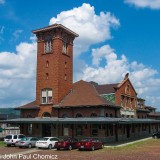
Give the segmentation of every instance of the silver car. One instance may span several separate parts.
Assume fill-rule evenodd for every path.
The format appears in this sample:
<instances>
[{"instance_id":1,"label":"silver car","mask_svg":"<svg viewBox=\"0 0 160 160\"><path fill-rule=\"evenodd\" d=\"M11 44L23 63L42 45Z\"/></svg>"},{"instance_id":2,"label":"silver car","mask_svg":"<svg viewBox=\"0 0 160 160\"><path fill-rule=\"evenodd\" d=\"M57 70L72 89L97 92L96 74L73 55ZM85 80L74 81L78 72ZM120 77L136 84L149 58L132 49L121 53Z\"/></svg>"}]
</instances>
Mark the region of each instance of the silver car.
<instances>
[{"instance_id":1,"label":"silver car","mask_svg":"<svg viewBox=\"0 0 160 160\"><path fill-rule=\"evenodd\" d=\"M16 146L20 148L25 147L26 147L30 148L35 147L35 143L39 140L38 139L37 137L28 137L21 139L21 140L16 142Z\"/></svg>"}]
</instances>

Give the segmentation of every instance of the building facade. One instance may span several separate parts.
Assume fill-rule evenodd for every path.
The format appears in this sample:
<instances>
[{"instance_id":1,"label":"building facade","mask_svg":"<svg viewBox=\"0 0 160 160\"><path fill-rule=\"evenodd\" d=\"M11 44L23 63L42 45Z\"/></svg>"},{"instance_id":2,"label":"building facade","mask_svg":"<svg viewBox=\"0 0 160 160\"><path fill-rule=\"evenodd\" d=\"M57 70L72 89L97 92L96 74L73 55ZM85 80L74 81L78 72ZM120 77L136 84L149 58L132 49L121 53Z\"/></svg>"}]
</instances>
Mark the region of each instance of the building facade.
<instances>
[{"instance_id":1,"label":"building facade","mask_svg":"<svg viewBox=\"0 0 160 160\"><path fill-rule=\"evenodd\" d=\"M137 93L129 78L129 74L128 73L120 83L99 85L97 82L88 82L81 80L73 84L73 41L78 35L74 32L60 24L55 24L47 27L35 30L33 32L37 37L37 63L36 96L36 100L32 102L16 108L21 111L21 118L7 121L5 123L15 123L20 125L21 133L38 137L49 136L70 136L79 138L86 137L98 137L105 142L124 140L132 138L148 136L154 132L160 130L160 114L157 113L156 120L152 113L156 113L153 107L147 108L145 105L145 100L137 97Z\"/></svg>"}]
</instances>

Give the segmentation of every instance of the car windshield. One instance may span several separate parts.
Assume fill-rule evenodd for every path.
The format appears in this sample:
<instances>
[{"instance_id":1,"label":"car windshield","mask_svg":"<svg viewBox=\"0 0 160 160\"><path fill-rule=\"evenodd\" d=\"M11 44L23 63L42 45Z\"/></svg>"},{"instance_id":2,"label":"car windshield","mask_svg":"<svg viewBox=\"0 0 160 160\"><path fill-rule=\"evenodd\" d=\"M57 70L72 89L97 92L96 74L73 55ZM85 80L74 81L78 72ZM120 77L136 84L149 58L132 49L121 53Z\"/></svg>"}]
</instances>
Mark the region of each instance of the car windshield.
<instances>
[{"instance_id":1,"label":"car windshield","mask_svg":"<svg viewBox=\"0 0 160 160\"><path fill-rule=\"evenodd\" d=\"M46 141L50 138L42 138L38 141Z\"/></svg>"},{"instance_id":2,"label":"car windshield","mask_svg":"<svg viewBox=\"0 0 160 160\"><path fill-rule=\"evenodd\" d=\"M93 140L89 138L84 138L86 139L82 139L81 142L89 142Z\"/></svg>"},{"instance_id":3,"label":"car windshield","mask_svg":"<svg viewBox=\"0 0 160 160\"><path fill-rule=\"evenodd\" d=\"M7 139L12 139L12 136L10 135L8 135L4 138Z\"/></svg>"},{"instance_id":4,"label":"car windshield","mask_svg":"<svg viewBox=\"0 0 160 160\"><path fill-rule=\"evenodd\" d=\"M70 139L68 138L60 138L59 141L61 142L66 141L70 141Z\"/></svg>"},{"instance_id":5,"label":"car windshield","mask_svg":"<svg viewBox=\"0 0 160 160\"><path fill-rule=\"evenodd\" d=\"M20 140L24 141L27 141L31 138L25 137Z\"/></svg>"}]
</instances>

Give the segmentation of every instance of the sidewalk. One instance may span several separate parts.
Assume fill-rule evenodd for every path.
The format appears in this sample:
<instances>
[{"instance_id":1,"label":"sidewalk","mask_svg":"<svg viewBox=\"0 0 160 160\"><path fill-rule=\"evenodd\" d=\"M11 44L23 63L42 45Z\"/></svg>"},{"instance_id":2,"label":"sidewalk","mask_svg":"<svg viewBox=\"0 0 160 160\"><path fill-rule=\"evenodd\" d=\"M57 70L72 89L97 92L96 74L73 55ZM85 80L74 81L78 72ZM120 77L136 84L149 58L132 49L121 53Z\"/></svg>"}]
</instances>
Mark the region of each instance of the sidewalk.
<instances>
[{"instance_id":1,"label":"sidewalk","mask_svg":"<svg viewBox=\"0 0 160 160\"><path fill-rule=\"evenodd\" d=\"M103 147L108 148L121 147L125 146L139 142L147 141L148 140L153 138L151 137L147 137L149 138L146 138L135 140L136 139L124 142L120 142L107 144Z\"/></svg>"}]
</instances>

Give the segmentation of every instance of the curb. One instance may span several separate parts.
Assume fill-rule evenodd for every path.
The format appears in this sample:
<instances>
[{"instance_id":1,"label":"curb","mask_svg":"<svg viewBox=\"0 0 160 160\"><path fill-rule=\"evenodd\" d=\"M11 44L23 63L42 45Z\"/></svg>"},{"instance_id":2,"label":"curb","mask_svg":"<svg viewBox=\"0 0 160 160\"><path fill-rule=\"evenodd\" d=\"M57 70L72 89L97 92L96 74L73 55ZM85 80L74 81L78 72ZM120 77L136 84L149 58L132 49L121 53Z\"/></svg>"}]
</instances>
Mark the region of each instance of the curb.
<instances>
[{"instance_id":1,"label":"curb","mask_svg":"<svg viewBox=\"0 0 160 160\"><path fill-rule=\"evenodd\" d=\"M140 139L142 140L137 140L132 142L128 142L123 144L116 145L104 146L106 148L110 148L121 147L126 146L132 144L136 144L134 143L146 141L150 139L152 139L152 137L148 137L150 138Z\"/></svg>"}]
</instances>

